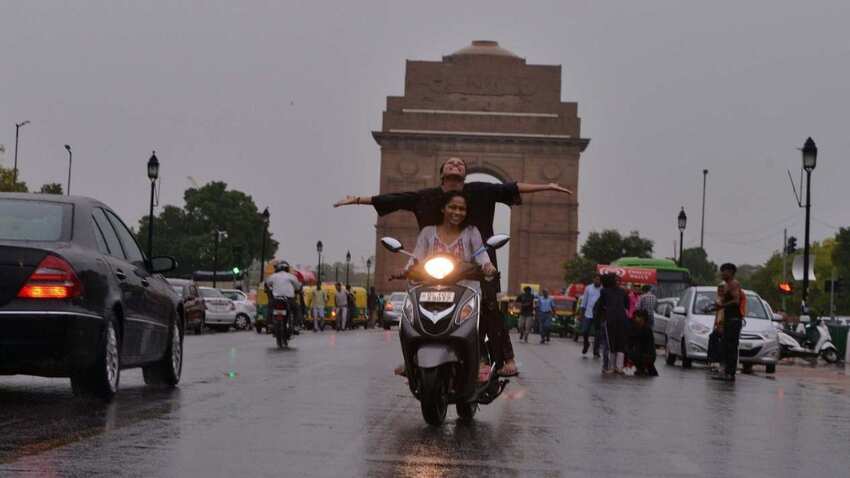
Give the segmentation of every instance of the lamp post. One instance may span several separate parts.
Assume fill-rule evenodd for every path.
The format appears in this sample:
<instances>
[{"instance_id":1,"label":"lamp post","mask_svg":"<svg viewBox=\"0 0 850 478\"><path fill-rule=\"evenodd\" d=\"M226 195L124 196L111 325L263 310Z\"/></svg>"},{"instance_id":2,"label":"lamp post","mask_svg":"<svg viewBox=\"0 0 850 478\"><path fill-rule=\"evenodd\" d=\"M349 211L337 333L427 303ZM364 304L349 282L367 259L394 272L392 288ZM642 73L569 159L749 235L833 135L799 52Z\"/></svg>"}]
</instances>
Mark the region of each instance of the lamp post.
<instances>
[{"instance_id":1,"label":"lamp post","mask_svg":"<svg viewBox=\"0 0 850 478\"><path fill-rule=\"evenodd\" d=\"M260 283L258 287L261 287L264 282L265 261L266 249L266 241L268 233L269 220L270 215L267 207L261 214L263 225L263 229L261 246L260 265Z\"/></svg>"},{"instance_id":2,"label":"lamp post","mask_svg":"<svg viewBox=\"0 0 850 478\"><path fill-rule=\"evenodd\" d=\"M345 279L346 283L346 287L350 287L349 275L351 256L350 251L347 251L345 259L346 259L346 267L345 271L346 271Z\"/></svg>"},{"instance_id":3,"label":"lamp post","mask_svg":"<svg viewBox=\"0 0 850 478\"><path fill-rule=\"evenodd\" d=\"M323 244L321 240L319 240L316 245L317 255L318 253L317 276L317 288L321 290L322 278L322 258Z\"/></svg>"},{"instance_id":4,"label":"lamp post","mask_svg":"<svg viewBox=\"0 0 850 478\"><path fill-rule=\"evenodd\" d=\"M370 288L370 273L372 262L371 258L372 257L368 258L366 262L367 270L367 280L366 285L367 293L369 292Z\"/></svg>"},{"instance_id":5,"label":"lamp post","mask_svg":"<svg viewBox=\"0 0 850 478\"><path fill-rule=\"evenodd\" d=\"M153 222L155 191L155 184L158 178L159 172L159 162L154 150L148 161L147 166L147 175L151 183L151 187L148 232L148 255L149 261L153 256L153 250L152 246L153 236Z\"/></svg>"},{"instance_id":6,"label":"lamp post","mask_svg":"<svg viewBox=\"0 0 850 478\"><path fill-rule=\"evenodd\" d=\"M217 229L214 231L215 235L214 243L213 260L213 281L212 287L215 288L217 287L217 258L218 246L219 242L227 237L226 231L222 231Z\"/></svg>"},{"instance_id":7,"label":"lamp post","mask_svg":"<svg viewBox=\"0 0 850 478\"><path fill-rule=\"evenodd\" d=\"M705 215L706 191L707 177L708 173L708 169L703 169L703 186L702 209L701 229L700 238L700 248L704 250L704 237Z\"/></svg>"},{"instance_id":8,"label":"lamp post","mask_svg":"<svg viewBox=\"0 0 850 478\"><path fill-rule=\"evenodd\" d=\"M679 253L679 266L682 267L683 243L683 234L687 224L687 217L685 213L683 206L678 216L678 228L680 232Z\"/></svg>"},{"instance_id":9,"label":"lamp post","mask_svg":"<svg viewBox=\"0 0 850 478\"><path fill-rule=\"evenodd\" d=\"M803 314L809 314L807 300L809 281L810 232L811 188L811 173L815 169L817 161L817 148L814 142L810 136L805 142L802 151L802 164L803 168L806 172L806 202L804 251L803 280L802 299L801 306Z\"/></svg>"},{"instance_id":10,"label":"lamp post","mask_svg":"<svg viewBox=\"0 0 850 478\"><path fill-rule=\"evenodd\" d=\"M71 187L71 181L72 159L72 153L71 146L65 143L64 147L67 151L69 156L68 179L67 184L67 188L66 195L70 195Z\"/></svg>"},{"instance_id":11,"label":"lamp post","mask_svg":"<svg viewBox=\"0 0 850 478\"><path fill-rule=\"evenodd\" d=\"M15 124L16 128L15 145L14 163L13 172L13 181L12 188L17 183L18 163L18 152L19 136L19 132L20 128L30 123L29 119L22 122Z\"/></svg>"}]
</instances>

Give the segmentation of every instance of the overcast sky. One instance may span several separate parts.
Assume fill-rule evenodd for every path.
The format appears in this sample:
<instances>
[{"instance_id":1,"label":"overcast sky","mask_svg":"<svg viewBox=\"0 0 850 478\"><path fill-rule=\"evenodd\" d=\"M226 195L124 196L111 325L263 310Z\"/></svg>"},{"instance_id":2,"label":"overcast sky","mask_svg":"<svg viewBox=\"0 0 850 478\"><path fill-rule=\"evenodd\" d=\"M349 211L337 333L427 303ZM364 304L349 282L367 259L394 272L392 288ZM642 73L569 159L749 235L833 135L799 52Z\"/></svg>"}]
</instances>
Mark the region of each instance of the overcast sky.
<instances>
[{"instance_id":1,"label":"overcast sky","mask_svg":"<svg viewBox=\"0 0 850 478\"><path fill-rule=\"evenodd\" d=\"M134 226L147 209L149 187L144 166L154 148L162 164L162 204L180 204L191 177L200 183L218 179L252 195L260 208L270 206L273 232L288 260L313 264L317 239L323 240L328 259L342 258L349 247L354 258L367 257L373 249L375 214L371 208L332 209L330 204L344 195L377 192L380 152L369 131L380 129L386 96L403 94L405 59L437 60L477 39L495 40L533 64L563 64L563 101L577 101L584 136L592 139L581 160L579 221L582 235L606 228L636 230L655 241L657 256L672 256L678 210L683 205L690 218L684 245L698 245L703 168L709 169L705 247L713 260L759 263L781 246L783 226L802 241L803 212L796 207L786 173L789 168L798 176L801 144L811 135L821 149L813 179L813 239L821 239L850 224L850 133L850 1L726 1L378 2L210 2L69 2L0 0L0 143L7 146L2 165L11 166L16 121L31 120L21 131L20 176L32 186L67 180L66 142L74 151L72 191L106 201Z\"/></svg>"}]
</instances>

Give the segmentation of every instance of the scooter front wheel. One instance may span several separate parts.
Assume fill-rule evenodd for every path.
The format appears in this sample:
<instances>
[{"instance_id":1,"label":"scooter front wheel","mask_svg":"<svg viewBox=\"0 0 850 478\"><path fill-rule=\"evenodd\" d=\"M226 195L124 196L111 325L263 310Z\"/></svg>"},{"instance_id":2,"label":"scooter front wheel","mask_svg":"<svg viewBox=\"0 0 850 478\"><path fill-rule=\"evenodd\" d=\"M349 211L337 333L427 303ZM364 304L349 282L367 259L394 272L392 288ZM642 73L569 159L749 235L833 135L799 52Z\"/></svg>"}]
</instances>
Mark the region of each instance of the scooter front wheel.
<instances>
[{"instance_id":1,"label":"scooter front wheel","mask_svg":"<svg viewBox=\"0 0 850 478\"><path fill-rule=\"evenodd\" d=\"M444 423L448 406L448 394L446 381L441 373L439 368L430 368L426 369L420 369L420 375L421 395L420 402L422 414L424 419L429 425L436 426L440 426Z\"/></svg>"},{"instance_id":2,"label":"scooter front wheel","mask_svg":"<svg viewBox=\"0 0 850 478\"><path fill-rule=\"evenodd\" d=\"M838 362L839 358L838 354L836 349L832 348L828 348L821 352L821 356L827 363L832 364Z\"/></svg>"}]
</instances>

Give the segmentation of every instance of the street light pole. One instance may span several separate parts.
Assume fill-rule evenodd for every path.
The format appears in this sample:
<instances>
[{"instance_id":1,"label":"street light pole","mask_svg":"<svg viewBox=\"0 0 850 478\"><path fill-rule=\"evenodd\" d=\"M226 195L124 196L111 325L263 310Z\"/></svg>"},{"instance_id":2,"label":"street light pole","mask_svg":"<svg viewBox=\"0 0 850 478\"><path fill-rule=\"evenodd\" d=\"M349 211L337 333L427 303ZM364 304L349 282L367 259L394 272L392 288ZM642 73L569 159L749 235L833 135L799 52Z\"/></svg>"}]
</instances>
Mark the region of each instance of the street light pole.
<instances>
[{"instance_id":1,"label":"street light pole","mask_svg":"<svg viewBox=\"0 0 850 478\"><path fill-rule=\"evenodd\" d=\"M323 244L321 240L319 240L316 245L317 255L318 253L317 276L317 289L321 290L322 280L322 258Z\"/></svg>"},{"instance_id":2,"label":"street light pole","mask_svg":"<svg viewBox=\"0 0 850 478\"><path fill-rule=\"evenodd\" d=\"M155 187L159 172L159 162L154 150L147 164L147 174L151 184L150 205L149 213L148 246L148 259L150 260L153 256L153 234Z\"/></svg>"},{"instance_id":3,"label":"street light pole","mask_svg":"<svg viewBox=\"0 0 850 478\"><path fill-rule=\"evenodd\" d=\"M30 123L29 119L17 124L15 124L16 128L15 145L14 164L13 171L13 182L12 187L14 188L15 184L17 184L18 164L18 154L19 136L19 132L20 128Z\"/></svg>"},{"instance_id":4,"label":"street light pole","mask_svg":"<svg viewBox=\"0 0 850 478\"><path fill-rule=\"evenodd\" d=\"M346 258L346 274L345 278L346 282L347 289L350 285L349 277L349 273L351 257L350 251L347 251Z\"/></svg>"},{"instance_id":5,"label":"street light pole","mask_svg":"<svg viewBox=\"0 0 850 478\"><path fill-rule=\"evenodd\" d=\"M808 315L809 312L807 303L809 280L809 276L810 232L811 191L811 173L816 168L817 152L817 148L811 137L808 137L802 149L803 163L803 167L806 172L806 200L804 256L802 302L802 313Z\"/></svg>"},{"instance_id":6,"label":"street light pole","mask_svg":"<svg viewBox=\"0 0 850 478\"><path fill-rule=\"evenodd\" d=\"M701 229L700 240L700 248L704 250L704 237L705 215L706 193L707 176L708 174L708 169L703 169L703 180L704 178L703 186L702 209Z\"/></svg>"},{"instance_id":7,"label":"street light pole","mask_svg":"<svg viewBox=\"0 0 850 478\"><path fill-rule=\"evenodd\" d=\"M66 195L70 196L71 186L71 182L72 160L72 153L71 146L65 143L64 148L67 150L69 157L68 178Z\"/></svg>"},{"instance_id":8,"label":"street light pole","mask_svg":"<svg viewBox=\"0 0 850 478\"><path fill-rule=\"evenodd\" d=\"M266 247L266 240L268 233L269 220L270 216L268 209L269 208L265 208L261 215L263 223L263 229L261 246L260 267L260 279L259 283L258 288L262 287L264 280L265 263Z\"/></svg>"},{"instance_id":9,"label":"street light pole","mask_svg":"<svg viewBox=\"0 0 850 478\"><path fill-rule=\"evenodd\" d=\"M213 267L213 282L212 287L215 288L217 287L217 256L219 241L223 238L227 238L227 234L226 231L222 231L217 229L213 232L215 232L214 248Z\"/></svg>"},{"instance_id":10,"label":"street light pole","mask_svg":"<svg viewBox=\"0 0 850 478\"><path fill-rule=\"evenodd\" d=\"M683 235L685 228L686 230L687 217L684 210L684 207L682 207L677 219L678 221L678 228L680 232L679 251L679 258L678 262L680 267L682 267L683 245Z\"/></svg>"}]
</instances>

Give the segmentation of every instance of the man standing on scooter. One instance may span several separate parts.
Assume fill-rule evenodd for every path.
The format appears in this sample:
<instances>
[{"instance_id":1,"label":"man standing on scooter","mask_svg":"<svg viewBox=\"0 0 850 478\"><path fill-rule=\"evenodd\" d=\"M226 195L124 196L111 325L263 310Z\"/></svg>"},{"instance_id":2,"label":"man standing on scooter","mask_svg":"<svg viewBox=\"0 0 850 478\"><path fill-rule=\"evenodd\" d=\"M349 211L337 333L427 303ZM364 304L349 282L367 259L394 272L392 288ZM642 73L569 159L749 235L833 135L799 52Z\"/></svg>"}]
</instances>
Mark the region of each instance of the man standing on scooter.
<instances>
[{"instance_id":1,"label":"man standing on scooter","mask_svg":"<svg viewBox=\"0 0 850 478\"><path fill-rule=\"evenodd\" d=\"M722 373L712 377L712 379L734 382L737 369L739 341L744 318L746 313L746 298L741 289L740 283L735 278L737 268L734 264L726 263L720 267L721 276L726 285L726 291L724 295L718 302L717 306L723 309L724 319L722 337L722 352L726 370Z\"/></svg>"},{"instance_id":2,"label":"man standing on scooter","mask_svg":"<svg viewBox=\"0 0 850 478\"><path fill-rule=\"evenodd\" d=\"M485 243L494 233L493 226L496 202L510 206L522 204L521 194L549 191L573 194L572 191L554 183L546 184L511 183L498 184L479 182L466 183L467 165L461 158L450 158L440 167L441 183L440 187L428 188L417 191L384 194L375 196L349 196L333 205L337 207L347 205L373 205L377 213L381 216L400 210L405 210L415 213L420 230L426 226L439 224L442 220L441 206L443 194L449 191L463 191L469 198L468 223L478 228ZM482 293L482 300L486 305L483 310L485 332L494 345L497 363L503 361L503 367L497 372L502 376L512 376L518 373L510 338L499 311L496 298L500 288L499 281L485 281L481 283ZM492 264L497 265L495 251L488 251Z\"/></svg>"}]
</instances>

